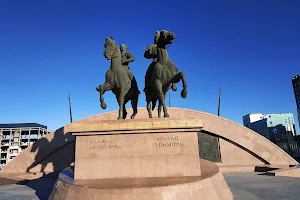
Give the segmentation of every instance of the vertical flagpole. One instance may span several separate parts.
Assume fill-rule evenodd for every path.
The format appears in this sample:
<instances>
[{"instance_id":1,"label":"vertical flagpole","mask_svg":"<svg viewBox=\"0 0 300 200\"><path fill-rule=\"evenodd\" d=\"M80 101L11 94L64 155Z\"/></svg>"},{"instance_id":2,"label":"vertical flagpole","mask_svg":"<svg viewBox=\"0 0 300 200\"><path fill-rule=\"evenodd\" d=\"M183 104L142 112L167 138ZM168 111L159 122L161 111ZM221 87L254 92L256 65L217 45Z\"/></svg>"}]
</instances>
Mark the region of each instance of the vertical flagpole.
<instances>
[{"instance_id":1,"label":"vertical flagpole","mask_svg":"<svg viewBox=\"0 0 300 200\"><path fill-rule=\"evenodd\" d=\"M220 116L220 110L221 96L221 88L219 92L218 106L218 116Z\"/></svg>"},{"instance_id":2,"label":"vertical flagpole","mask_svg":"<svg viewBox=\"0 0 300 200\"><path fill-rule=\"evenodd\" d=\"M68 98L69 100L69 105L70 119L70 123L72 123L72 110L71 106L70 93L69 94Z\"/></svg>"}]
</instances>

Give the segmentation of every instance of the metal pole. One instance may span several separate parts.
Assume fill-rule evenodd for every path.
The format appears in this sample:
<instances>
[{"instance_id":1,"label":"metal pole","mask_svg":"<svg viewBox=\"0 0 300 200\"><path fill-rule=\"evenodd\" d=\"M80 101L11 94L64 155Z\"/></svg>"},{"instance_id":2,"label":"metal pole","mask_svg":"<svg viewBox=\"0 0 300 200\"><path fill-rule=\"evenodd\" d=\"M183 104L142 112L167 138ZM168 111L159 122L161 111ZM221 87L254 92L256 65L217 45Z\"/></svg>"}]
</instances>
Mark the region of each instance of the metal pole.
<instances>
[{"instance_id":1,"label":"metal pole","mask_svg":"<svg viewBox=\"0 0 300 200\"><path fill-rule=\"evenodd\" d=\"M72 123L72 110L71 106L70 93L69 94L68 98L69 102L69 106L70 118L70 123Z\"/></svg>"},{"instance_id":2,"label":"metal pole","mask_svg":"<svg viewBox=\"0 0 300 200\"><path fill-rule=\"evenodd\" d=\"M221 97L221 88L219 92L218 106L218 116L220 116L220 111Z\"/></svg>"}]
</instances>

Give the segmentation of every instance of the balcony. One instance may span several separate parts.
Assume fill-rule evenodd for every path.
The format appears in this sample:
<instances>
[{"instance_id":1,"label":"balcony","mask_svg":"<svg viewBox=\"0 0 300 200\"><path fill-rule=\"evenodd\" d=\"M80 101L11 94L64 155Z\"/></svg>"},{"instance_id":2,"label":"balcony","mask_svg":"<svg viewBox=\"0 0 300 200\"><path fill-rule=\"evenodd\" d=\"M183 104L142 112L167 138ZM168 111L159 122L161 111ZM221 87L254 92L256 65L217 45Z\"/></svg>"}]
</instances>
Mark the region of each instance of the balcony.
<instances>
[{"instance_id":1,"label":"balcony","mask_svg":"<svg viewBox=\"0 0 300 200\"><path fill-rule=\"evenodd\" d=\"M39 139L38 135L30 135L30 139Z\"/></svg>"}]
</instances>

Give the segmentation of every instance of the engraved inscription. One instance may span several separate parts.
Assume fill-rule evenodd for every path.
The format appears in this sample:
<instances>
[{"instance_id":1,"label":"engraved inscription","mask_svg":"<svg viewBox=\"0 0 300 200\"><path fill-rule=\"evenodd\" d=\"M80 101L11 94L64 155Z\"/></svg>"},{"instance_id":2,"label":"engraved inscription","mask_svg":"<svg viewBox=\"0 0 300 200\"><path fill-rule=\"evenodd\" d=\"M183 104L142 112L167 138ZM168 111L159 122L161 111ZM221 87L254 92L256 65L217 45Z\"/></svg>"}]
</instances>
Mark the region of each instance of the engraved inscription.
<instances>
[{"instance_id":1,"label":"engraved inscription","mask_svg":"<svg viewBox=\"0 0 300 200\"><path fill-rule=\"evenodd\" d=\"M187 126L190 127L197 127L200 126L198 127L202 126L202 121L198 120L187 120L186 123Z\"/></svg>"},{"instance_id":2,"label":"engraved inscription","mask_svg":"<svg viewBox=\"0 0 300 200\"><path fill-rule=\"evenodd\" d=\"M199 127L203 127L202 120L191 119L189 120L177 120L155 121L148 121L128 122L130 123L124 122L111 122L93 123L71 124L66 127L67 132L71 132L76 133L74 132L89 131L98 131L119 130L137 130L146 129L157 128L155 129L164 128L186 128Z\"/></svg>"},{"instance_id":3,"label":"engraved inscription","mask_svg":"<svg viewBox=\"0 0 300 200\"><path fill-rule=\"evenodd\" d=\"M172 128L185 127L186 125L186 121L184 120L179 121L181 120L175 120L177 121L170 121L170 127Z\"/></svg>"},{"instance_id":4,"label":"engraved inscription","mask_svg":"<svg viewBox=\"0 0 300 200\"><path fill-rule=\"evenodd\" d=\"M101 124L97 123L99 124L72 124L67 126L68 131L71 132L87 131L97 130L101 130L102 128L102 124L100 123Z\"/></svg>"},{"instance_id":5,"label":"engraved inscription","mask_svg":"<svg viewBox=\"0 0 300 200\"><path fill-rule=\"evenodd\" d=\"M98 149L119 149L122 147L116 144L115 143L119 141L119 138L114 138L112 139L93 139L89 140L89 145L90 143L89 149L95 150Z\"/></svg>"},{"instance_id":6,"label":"engraved inscription","mask_svg":"<svg viewBox=\"0 0 300 200\"><path fill-rule=\"evenodd\" d=\"M98 149L120 149L121 147L121 146L113 144L100 144L102 145L97 145L89 146L89 149L95 150Z\"/></svg>"},{"instance_id":7,"label":"engraved inscription","mask_svg":"<svg viewBox=\"0 0 300 200\"><path fill-rule=\"evenodd\" d=\"M128 129L134 129L134 125L136 124L133 123L120 123L119 126L120 131L121 130L125 129L123 130Z\"/></svg>"},{"instance_id":8,"label":"engraved inscription","mask_svg":"<svg viewBox=\"0 0 300 200\"><path fill-rule=\"evenodd\" d=\"M156 147L173 147L180 146L184 146L184 144L183 143L175 142L157 142L152 144Z\"/></svg>"},{"instance_id":9,"label":"engraved inscription","mask_svg":"<svg viewBox=\"0 0 300 200\"><path fill-rule=\"evenodd\" d=\"M102 130L118 130L118 124L116 123L103 123L102 126Z\"/></svg>"},{"instance_id":10,"label":"engraved inscription","mask_svg":"<svg viewBox=\"0 0 300 200\"><path fill-rule=\"evenodd\" d=\"M115 139L97 139L88 141L92 144L103 143L114 143L120 140L117 138L113 138Z\"/></svg>"},{"instance_id":11,"label":"engraved inscription","mask_svg":"<svg viewBox=\"0 0 300 200\"><path fill-rule=\"evenodd\" d=\"M162 137L156 137L155 140L156 142L153 143L153 146L158 147L179 147L184 146L184 143L180 142L179 140L179 136L170 136L164 137L160 136Z\"/></svg>"},{"instance_id":12,"label":"engraved inscription","mask_svg":"<svg viewBox=\"0 0 300 200\"><path fill-rule=\"evenodd\" d=\"M153 128L165 128L169 127L169 125L168 121L163 122L165 121L161 122L153 122Z\"/></svg>"},{"instance_id":13,"label":"engraved inscription","mask_svg":"<svg viewBox=\"0 0 300 200\"><path fill-rule=\"evenodd\" d=\"M152 122L141 122L134 124L136 125L135 128L138 129L147 129L152 128Z\"/></svg>"},{"instance_id":14,"label":"engraved inscription","mask_svg":"<svg viewBox=\"0 0 300 200\"><path fill-rule=\"evenodd\" d=\"M179 137L177 136L168 136L166 137L156 137L156 141L170 141L179 140Z\"/></svg>"}]
</instances>

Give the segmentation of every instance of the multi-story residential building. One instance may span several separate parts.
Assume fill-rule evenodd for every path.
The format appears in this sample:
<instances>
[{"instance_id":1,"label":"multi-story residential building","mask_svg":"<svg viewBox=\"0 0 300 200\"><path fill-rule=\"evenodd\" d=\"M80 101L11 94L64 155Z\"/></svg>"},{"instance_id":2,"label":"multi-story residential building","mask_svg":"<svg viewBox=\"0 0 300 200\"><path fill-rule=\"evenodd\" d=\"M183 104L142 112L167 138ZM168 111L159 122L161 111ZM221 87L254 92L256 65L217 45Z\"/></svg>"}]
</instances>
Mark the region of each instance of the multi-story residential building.
<instances>
[{"instance_id":1,"label":"multi-story residential building","mask_svg":"<svg viewBox=\"0 0 300 200\"><path fill-rule=\"evenodd\" d=\"M300 74L292 78L292 83L294 91L295 98L296 102L297 112L299 127L300 127Z\"/></svg>"},{"instance_id":2,"label":"multi-story residential building","mask_svg":"<svg viewBox=\"0 0 300 200\"><path fill-rule=\"evenodd\" d=\"M39 139L50 133L47 129L47 126L35 123L18 123L16 124L0 124L0 169L4 166L9 162L21 152Z\"/></svg>"},{"instance_id":3,"label":"multi-story residential building","mask_svg":"<svg viewBox=\"0 0 300 200\"><path fill-rule=\"evenodd\" d=\"M250 114L243 116L243 120L244 126L245 126L255 131L268 139L272 141L274 141L279 137L289 135L294 136L296 135L295 126L293 115L292 113L278 114L273 114L253 113L255 114Z\"/></svg>"}]
</instances>

